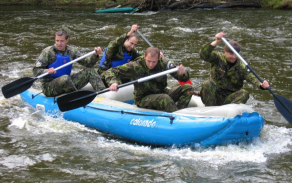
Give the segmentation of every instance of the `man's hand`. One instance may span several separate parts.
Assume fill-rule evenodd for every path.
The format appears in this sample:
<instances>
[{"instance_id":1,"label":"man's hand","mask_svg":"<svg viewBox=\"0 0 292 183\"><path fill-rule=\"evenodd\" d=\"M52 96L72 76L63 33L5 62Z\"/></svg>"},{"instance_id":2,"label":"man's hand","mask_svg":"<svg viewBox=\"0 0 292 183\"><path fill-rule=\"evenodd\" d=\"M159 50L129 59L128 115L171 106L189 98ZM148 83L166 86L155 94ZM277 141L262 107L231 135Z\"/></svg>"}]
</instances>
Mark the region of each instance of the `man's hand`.
<instances>
[{"instance_id":1,"label":"man's hand","mask_svg":"<svg viewBox=\"0 0 292 183\"><path fill-rule=\"evenodd\" d=\"M130 31L127 33L127 36L129 36L134 33L139 29L139 26L137 24L133 24Z\"/></svg>"},{"instance_id":2,"label":"man's hand","mask_svg":"<svg viewBox=\"0 0 292 183\"><path fill-rule=\"evenodd\" d=\"M178 72L177 70L178 75L183 75L185 73L186 69L182 64L178 66L177 65L178 70Z\"/></svg>"},{"instance_id":3,"label":"man's hand","mask_svg":"<svg viewBox=\"0 0 292 183\"><path fill-rule=\"evenodd\" d=\"M215 36L215 42L214 40L211 44L212 46L216 46L220 44L222 41L222 39L221 38L226 36L227 35L223 32L219 32L221 33L217 33Z\"/></svg>"},{"instance_id":4,"label":"man's hand","mask_svg":"<svg viewBox=\"0 0 292 183\"><path fill-rule=\"evenodd\" d=\"M102 49L100 48L102 47L96 47L94 48L95 52L96 57L97 56L103 53Z\"/></svg>"},{"instance_id":5,"label":"man's hand","mask_svg":"<svg viewBox=\"0 0 292 183\"><path fill-rule=\"evenodd\" d=\"M263 83L260 84L261 87L265 89L269 88L270 86L267 80L264 80Z\"/></svg>"},{"instance_id":6,"label":"man's hand","mask_svg":"<svg viewBox=\"0 0 292 183\"><path fill-rule=\"evenodd\" d=\"M113 83L109 88L110 91L118 91L118 84L117 83Z\"/></svg>"},{"instance_id":7,"label":"man's hand","mask_svg":"<svg viewBox=\"0 0 292 183\"><path fill-rule=\"evenodd\" d=\"M48 74L56 74L56 72L54 68L52 67L53 68L49 68L47 71Z\"/></svg>"}]
</instances>

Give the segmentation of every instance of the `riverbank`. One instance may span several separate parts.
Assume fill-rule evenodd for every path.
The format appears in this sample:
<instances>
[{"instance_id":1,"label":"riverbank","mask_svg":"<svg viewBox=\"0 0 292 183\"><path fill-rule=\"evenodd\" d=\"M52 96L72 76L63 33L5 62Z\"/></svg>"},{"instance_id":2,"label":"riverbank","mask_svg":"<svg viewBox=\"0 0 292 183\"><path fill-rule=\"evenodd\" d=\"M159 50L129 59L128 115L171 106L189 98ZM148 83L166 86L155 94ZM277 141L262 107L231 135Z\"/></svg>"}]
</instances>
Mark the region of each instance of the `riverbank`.
<instances>
[{"instance_id":1,"label":"riverbank","mask_svg":"<svg viewBox=\"0 0 292 183\"><path fill-rule=\"evenodd\" d=\"M285 9L292 9L292 0L247 0L249 1L243 0L97 0L38 0L1 0L0 5L40 5L44 6L67 5L72 5L95 6L95 8L106 8L118 6L124 6L141 7L145 10L149 10L156 11L164 9L172 9L170 10L179 9L185 9L206 8L210 8L220 6L224 6L221 8L233 8L240 7L253 8L251 7L258 8L262 8Z\"/></svg>"}]
</instances>

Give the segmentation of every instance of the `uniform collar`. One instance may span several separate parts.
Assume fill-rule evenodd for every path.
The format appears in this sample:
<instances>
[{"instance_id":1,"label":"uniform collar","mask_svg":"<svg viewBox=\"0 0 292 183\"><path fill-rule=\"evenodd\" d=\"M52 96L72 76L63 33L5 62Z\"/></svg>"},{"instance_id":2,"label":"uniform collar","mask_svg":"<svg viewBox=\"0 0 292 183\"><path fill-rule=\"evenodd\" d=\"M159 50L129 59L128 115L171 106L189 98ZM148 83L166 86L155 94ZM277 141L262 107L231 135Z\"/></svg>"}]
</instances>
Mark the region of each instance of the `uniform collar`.
<instances>
[{"instance_id":1,"label":"uniform collar","mask_svg":"<svg viewBox=\"0 0 292 183\"><path fill-rule=\"evenodd\" d=\"M69 53L69 48L67 44L65 51L59 51L57 48L56 43L55 45L54 43L53 48L56 53L61 53L63 55L67 55L68 51Z\"/></svg>"}]
</instances>

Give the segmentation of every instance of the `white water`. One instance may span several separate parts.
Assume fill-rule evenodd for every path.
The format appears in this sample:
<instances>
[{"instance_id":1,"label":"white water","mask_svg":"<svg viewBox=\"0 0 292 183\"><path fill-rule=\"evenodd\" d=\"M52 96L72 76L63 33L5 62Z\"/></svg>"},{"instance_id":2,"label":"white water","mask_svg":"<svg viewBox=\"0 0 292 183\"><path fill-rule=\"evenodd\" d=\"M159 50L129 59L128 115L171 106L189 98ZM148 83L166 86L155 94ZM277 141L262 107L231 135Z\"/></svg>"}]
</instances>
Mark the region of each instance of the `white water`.
<instances>
[{"instance_id":1,"label":"white water","mask_svg":"<svg viewBox=\"0 0 292 183\"><path fill-rule=\"evenodd\" d=\"M41 111L36 111L31 109L21 101L19 95L6 100L0 93L0 178L2 182L137 182L291 182L291 143L292 131L291 127L274 106L273 98L269 92L253 89L251 85L244 85L252 94L248 103L267 120L259 139L250 144L244 144L203 148L199 147L193 148L156 148L138 145L124 141L96 131L74 122L66 121L60 117L54 118L48 116ZM95 45L105 47L112 39L130 29L131 23L140 23L140 31L147 37L152 44L160 48L166 56L177 63L182 63L189 69L196 92L200 90L200 84L208 77L209 67L206 63L200 60L198 53L201 45L213 40L216 33L223 30L228 34L228 38L238 39L243 47L241 54L251 65L259 75L269 80L274 92L286 97L291 101L291 58L292 48L291 11L255 10L203 10L149 13L145 13L134 15L97 15L84 11L27 10L19 11L15 10L10 11L0 7L1 11L0 24L4 27L0 31L0 73L1 87L13 80L26 76L32 77L31 68L42 49L49 45L53 44L53 36L55 29L64 28L70 30L71 36L70 44L79 47L82 53L90 52ZM148 45L142 40L138 46L138 50L144 50ZM39 88L41 83L35 82L34 87ZM216 49L221 50L222 45Z\"/></svg>"},{"instance_id":2,"label":"white water","mask_svg":"<svg viewBox=\"0 0 292 183\"><path fill-rule=\"evenodd\" d=\"M94 134L100 134L96 130L90 129L78 123L67 121L60 117L58 118L53 118L45 114L41 111L33 111L28 107L23 107L19 116L15 118L10 118L11 123L8 127L12 132L11 136L13 137L13 132L18 133L18 130L25 131L31 136L35 136L35 138L43 134L59 134L61 135L70 134L74 137L79 138L80 132L84 133L85 132L90 134L89 136L85 135L82 140L85 144L97 145L99 149L105 149L109 148L121 151L126 151L135 155L155 156L164 159L176 159L189 160L197 162L203 162L213 167L228 165L230 163L238 162L245 163L249 162L256 163L264 163L268 160L270 156L277 154L279 155L283 153L291 152L292 138L292 130L284 127L279 127L272 125L265 125L259 139L256 140L250 144L244 144L223 146L204 148L200 147L194 148L153 148L146 146L136 145L118 140L113 139L109 140L100 135L96 140ZM52 161L54 155L48 154L43 154L31 159L25 156L11 155L1 159L0 163L9 168L14 168L26 166L30 166L41 161ZM0 149L3 153L6 150ZM95 149L88 149L94 151L94 150Z\"/></svg>"}]
</instances>

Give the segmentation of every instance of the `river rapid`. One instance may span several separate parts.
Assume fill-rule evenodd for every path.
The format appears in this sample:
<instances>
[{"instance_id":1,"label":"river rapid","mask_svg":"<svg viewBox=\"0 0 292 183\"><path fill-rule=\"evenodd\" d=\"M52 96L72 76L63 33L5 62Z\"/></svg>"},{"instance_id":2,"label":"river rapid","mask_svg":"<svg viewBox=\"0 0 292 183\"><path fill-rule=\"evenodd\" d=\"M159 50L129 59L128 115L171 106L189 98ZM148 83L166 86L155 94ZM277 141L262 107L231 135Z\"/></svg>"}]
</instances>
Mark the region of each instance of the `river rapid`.
<instances>
[{"instance_id":1,"label":"river rapid","mask_svg":"<svg viewBox=\"0 0 292 183\"><path fill-rule=\"evenodd\" d=\"M112 137L74 122L67 121L61 118L54 118L31 108L20 99L19 95L6 100L0 92L0 178L1 182L207 182L292 182L292 127L281 115L275 107L272 95L267 91L259 90L246 83L244 87L252 94L248 103L265 118L265 125L259 138L250 144L244 144L201 148L154 147L136 144ZM124 33L130 30L132 24L136 23L140 25L140 30L154 46L158 47L163 51L164 55L178 64L182 63L189 69L195 90L199 92L201 83L208 78L209 70L209 64L199 59L199 50L202 45L214 40L215 34L222 31L227 34L227 38L239 41L242 47L241 54L250 64L257 74L268 80L274 92L292 101L291 87L292 71L292 11L267 10L263 9L206 9L202 10L147 12L132 14L93 14L94 7L75 7L58 9L50 7L1 6L0 11L0 87L22 77L32 77L32 68L38 56L45 47L54 44L54 34L57 29L63 28L69 31L71 37L70 44L79 48L82 53L91 52L95 46L106 47L109 42ZM148 47L147 43L141 38L137 48L141 51ZM33 87L40 88L40 83L36 81ZM78 71L81 67L74 65L74 71ZM223 51L223 43L216 50ZM175 80L170 80L170 85L177 84Z\"/></svg>"}]
</instances>

